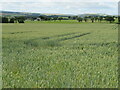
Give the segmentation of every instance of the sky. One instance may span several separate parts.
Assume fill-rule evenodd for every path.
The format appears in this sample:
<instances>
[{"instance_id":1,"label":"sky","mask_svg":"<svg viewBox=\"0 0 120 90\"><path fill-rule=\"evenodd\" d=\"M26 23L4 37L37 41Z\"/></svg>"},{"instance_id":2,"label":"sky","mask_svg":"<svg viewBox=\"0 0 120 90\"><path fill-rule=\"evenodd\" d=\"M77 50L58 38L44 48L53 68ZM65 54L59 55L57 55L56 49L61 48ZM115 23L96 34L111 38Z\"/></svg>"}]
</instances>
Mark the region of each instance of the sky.
<instances>
[{"instance_id":1,"label":"sky","mask_svg":"<svg viewBox=\"0 0 120 90\"><path fill-rule=\"evenodd\" d=\"M91 14L97 13L113 15L117 15L118 13L118 1L120 0L75 0L77 1L73 0L22 0L24 1L20 0L9 0L9 3L8 0L1 0L0 3L0 10L8 11L27 12L42 13L59 14L73 14L75 15L87 13L93 13Z\"/></svg>"}]
</instances>

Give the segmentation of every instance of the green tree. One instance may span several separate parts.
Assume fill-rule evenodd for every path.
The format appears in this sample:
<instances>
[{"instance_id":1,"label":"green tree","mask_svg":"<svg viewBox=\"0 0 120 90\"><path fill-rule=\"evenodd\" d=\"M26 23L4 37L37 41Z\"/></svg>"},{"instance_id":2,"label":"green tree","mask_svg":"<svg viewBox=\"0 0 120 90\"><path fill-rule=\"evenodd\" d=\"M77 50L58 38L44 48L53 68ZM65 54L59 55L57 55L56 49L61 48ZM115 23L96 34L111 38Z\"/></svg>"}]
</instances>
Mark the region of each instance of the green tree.
<instances>
[{"instance_id":1,"label":"green tree","mask_svg":"<svg viewBox=\"0 0 120 90\"><path fill-rule=\"evenodd\" d=\"M44 20L42 21L47 20L47 17L45 16L40 16L38 17L42 19L40 20Z\"/></svg>"},{"instance_id":2,"label":"green tree","mask_svg":"<svg viewBox=\"0 0 120 90\"><path fill-rule=\"evenodd\" d=\"M0 17L0 23L2 23L2 17Z\"/></svg>"},{"instance_id":3,"label":"green tree","mask_svg":"<svg viewBox=\"0 0 120 90\"><path fill-rule=\"evenodd\" d=\"M58 18L59 22L60 21L64 19L61 17Z\"/></svg>"},{"instance_id":4,"label":"green tree","mask_svg":"<svg viewBox=\"0 0 120 90\"><path fill-rule=\"evenodd\" d=\"M25 23L24 22L26 19L26 17L22 16L17 17L19 16L15 17L15 22L21 23Z\"/></svg>"},{"instance_id":5,"label":"green tree","mask_svg":"<svg viewBox=\"0 0 120 90\"><path fill-rule=\"evenodd\" d=\"M115 21L114 17L112 16L107 16L105 19L105 20L110 22L111 23Z\"/></svg>"},{"instance_id":6,"label":"green tree","mask_svg":"<svg viewBox=\"0 0 120 90\"><path fill-rule=\"evenodd\" d=\"M86 17L84 17L84 21L87 22L88 20L88 18Z\"/></svg>"},{"instance_id":7,"label":"green tree","mask_svg":"<svg viewBox=\"0 0 120 90\"><path fill-rule=\"evenodd\" d=\"M51 17L47 17L46 16L45 21L47 21L51 20Z\"/></svg>"},{"instance_id":8,"label":"green tree","mask_svg":"<svg viewBox=\"0 0 120 90\"><path fill-rule=\"evenodd\" d=\"M14 18L10 18L9 24L10 23L14 23L15 18L14 20Z\"/></svg>"},{"instance_id":9,"label":"green tree","mask_svg":"<svg viewBox=\"0 0 120 90\"><path fill-rule=\"evenodd\" d=\"M54 22L55 21L58 20L58 17L53 17Z\"/></svg>"},{"instance_id":10,"label":"green tree","mask_svg":"<svg viewBox=\"0 0 120 90\"><path fill-rule=\"evenodd\" d=\"M20 23L24 23L24 20L20 19L17 21Z\"/></svg>"},{"instance_id":11,"label":"green tree","mask_svg":"<svg viewBox=\"0 0 120 90\"><path fill-rule=\"evenodd\" d=\"M120 16L118 16L118 23L120 23Z\"/></svg>"},{"instance_id":12,"label":"green tree","mask_svg":"<svg viewBox=\"0 0 120 90\"><path fill-rule=\"evenodd\" d=\"M71 16L68 16L68 19L71 19Z\"/></svg>"},{"instance_id":13,"label":"green tree","mask_svg":"<svg viewBox=\"0 0 120 90\"><path fill-rule=\"evenodd\" d=\"M97 15L95 18L94 16L95 21L95 23L98 19Z\"/></svg>"},{"instance_id":14,"label":"green tree","mask_svg":"<svg viewBox=\"0 0 120 90\"><path fill-rule=\"evenodd\" d=\"M101 15L99 18L98 16L98 20L100 23L103 19L103 17Z\"/></svg>"},{"instance_id":15,"label":"green tree","mask_svg":"<svg viewBox=\"0 0 120 90\"><path fill-rule=\"evenodd\" d=\"M79 18L78 16L73 16L72 19L75 20Z\"/></svg>"},{"instance_id":16,"label":"green tree","mask_svg":"<svg viewBox=\"0 0 120 90\"><path fill-rule=\"evenodd\" d=\"M37 19L37 17L31 17L31 21L33 21Z\"/></svg>"},{"instance_id":17,"label":"green tree","mask_svg":"<svg viewBox=\"0 0 120 90\"><path fill-rule=\"evenodd\" d=\"M9 21L7 17L2 17L2 23L9 23Z\"/></svg>"},{"instance_id":18,"label":"green tree","mask_svg":"<svg viewBox=\"0 0 120 90\"><path fill-rule=\"evenodd\" d=\"M77 19L78 22L82 22L83 20L83 18L79 17Z\"/></svg>"},{"instance_id":19,"label":"green tree","mask_svg":"<svg viewBox=\"0 0 120 90\"><path fill-rule=\"evenodd\" d=\"M92 23L94 23L95 19L96 18L92 17L91 18Z\"/></svg>"}]
</instances>

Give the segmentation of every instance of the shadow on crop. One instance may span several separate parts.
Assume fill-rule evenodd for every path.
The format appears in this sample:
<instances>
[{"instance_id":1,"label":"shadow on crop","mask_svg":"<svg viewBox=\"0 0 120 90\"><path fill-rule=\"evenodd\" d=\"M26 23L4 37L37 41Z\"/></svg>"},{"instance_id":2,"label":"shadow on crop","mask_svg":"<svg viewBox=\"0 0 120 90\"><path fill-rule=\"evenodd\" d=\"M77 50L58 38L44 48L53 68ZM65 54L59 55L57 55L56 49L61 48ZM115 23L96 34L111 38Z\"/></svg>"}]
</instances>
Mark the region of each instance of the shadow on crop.
<instances>
[{"instance_id":1,"label":"shadow on crop","mask_svg":"<svg viewBox=\"0 0 120 90\"><path fill-rule=\"evenodd\" d=\"M32 31L25 31L21 32L15 32L3 33L4 34L22 34L30 32L34 32Z\"/></svg>"},{"instance_id":2,"label":"shadow on crop","mask_svg":"<svg viewBox=\"0 0 120 90\"><path fill-rule=\"evenodd\" d=\"M65 36L72 35L79 33L80 32L73 32L75 33L70 33L58 35L53 36L49 37L42 37L31 39L32 40L40 40L40 39L44 40L48 40L54 38L61 37Z\"/></svg>"},{"instance_id":3,"label":"shadow on crop","mask_svg":"<svg viewBox=\"0 0 120 90\"><path fill-rule=\"evenodd\" d=\"M33 39L32 39L25 41L24 42L25 45L33 47L56 47L61 46L61 43L59 42L66 40L77 38L90 34L91 33L85 33L71 37L65 38L54 40L46 40L51 38L49 37L39 38L35 39L37 38ZM70 35L75 34L77 33L68 33L70 34L57 35L57 37L60 37Z\"/></svg>"},{"instance_id":4,"label":"shadow on crop","mask_svg":"<svg viewBox=\"0 0 120 90\"><path fill-rule=\"evenodd\" d=\"M27 40L29 41L24 41L24 44L31 47L57 47L62 45L57 41L51 40L44 41L46 40Z\"/></svg>"},{"instance_id":5,"label":"shadow on crop","mask_svg":"<svg viewBox=\"0 0 120 90\"><path fill-rule=\"evenodd\" d=\"M44 39L45 40L57 37L61 37L71 35L77 34L79 32L75 32L73 33L69 33L65 34L57 35L50 37L43 37L40 39Z\"/></svg>"},{"instance_id":6,"label":"shadow on crop","mask_svg":"<svg viewBox=\"0 0 120 90\"><path fill-rule=\"evenodd\" d=\"M61 41L72 39L81 37L86 35L91 34L90 31L89 33L85 33L78 35L72 37L68 37L58 40Z\"/></svg>"}]
</instances>

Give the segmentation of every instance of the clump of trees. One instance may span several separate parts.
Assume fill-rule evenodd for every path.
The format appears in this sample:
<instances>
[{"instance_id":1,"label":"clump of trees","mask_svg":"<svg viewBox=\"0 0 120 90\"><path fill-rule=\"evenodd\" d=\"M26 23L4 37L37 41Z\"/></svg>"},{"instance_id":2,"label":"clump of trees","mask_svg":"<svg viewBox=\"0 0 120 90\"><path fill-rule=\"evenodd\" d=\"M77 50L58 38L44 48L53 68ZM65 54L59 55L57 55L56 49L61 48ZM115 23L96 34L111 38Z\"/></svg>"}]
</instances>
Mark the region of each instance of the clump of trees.
<instances>
[{"instance_id":1,"label":"clump of trees","mask_svg":"<svg viewBox=\"0 0 120 90\"><path fill-rule=\"evenodd\" d=\"M14 23L15 19L13 18L11 18L9 22L10 23Z\"/></svg>"},{"instance_id":2,"label":"clump of trees","mask_svg":"<svg viewBox=\"0 0 120 90\"><path fill-rule=\"evenodd\" d=\"M42 20L40 21L50 21L52 19L50 17L44 16L40 16L38 17Z\"/></svg>"},{"instance_id":3,"label":"clump of trees","mask_svg":"<svg viewBox=\"0 0 120 90\"><path fill-rule=\"evenodd\" d=\"M98 18L99 23L100 22L103 21L103 17L101 16L99 17Z\"/></svg>"},{"instance_id":4,"label":"clump of trees","mask_svg":"<svg viewBox=\"0 0 120 90\"><path fill-rule=\"evenodd\" d=\"M104 18L106 19L105 20L111 23L115 21L115 20L114 16L108 16Z\"/></svg>"},{"instance_id":5,"label":"clump of trees","mask_svg":"<svg viewBox=\"0 0 120 90\"><path fill-rule=\"evenodd\" d=\"M92 23L94 23L95 19L96 18L92 17L91 18Z\"/></svg>"},{"instance_id":6,"label":"clump of trees","mask_svg":"<svg viewBox=\"0 0 120 90\"><path fill-rule=\"evenodd\" d=\"M60 21L64 19L61 17L58 18L59 22Z\"/></svg>"},{"instance_id":7,"label":"clump of trees","mask_svg":"<svg viewBox=\"0 0 120 90\"><path fill-rule=\"evenodd\" d=\"M120 16L118 16L118 24L120 24Z\"/></svg>"},{"instance_id":8,"label":"clump of trees","mask_svg":"<svg viewBox=\"0 0 120 90\"><path fill-rule=\"evenodd\" d=\"M54 17L51 19L55 21L58 20L58 17L56 16L57 17Z\"/></svg>"},{"instance_id":9,"label":"clump of trees","mask_svg":"<svg viewBox=\"0 0 120 90\"><path fill-rule=\"evenodd\" d=\"M92 23L97 22L99 22L106 21L110 23L112 23L116 21L114 20L118 18L118 22L120 23L120 17L110 16L86 16L84 17L79 17L76 19L78 22L82 22L84 19L84 22L87 22L89 19ZM70 18L70 17L69 16L69 18Z\"/></svg>"},{"instance_id":10,"label":"clump of trees","mask_svg":"<svg viewBox=\"0 0 120 90\"><path fill-rule=\"evenodd\" d=\"M84 21L87 22L88 21L88 17L86 17L88 16L84 17Z\"/></svg>"},{"instance_id":11,"label":"clump of trees","mask_svg":"<svg viewBox=\"0 0 120 90\"><path fill-rule=\"evenodd\" d=\"M40 16L38 17L42 20L40 21L48 21L53 20L54 21L59 20L60 21L64 19L61 17L56 16L52 17L46 16Z\"/></svg>"},{"instance_id":12,"label":"clump of trees","mask_svg":"<svg viewBox=\"0 0 120 90\"><path fill-rule=\"evenodd\" d=\"M1 22L4 23L8 23L9 21L7 17L2 17Z\"/></svg>"},{"instance_id":13,"label":"clump of trees","mask_svg":"<svg viewBox=\"0 0 120 90\"><path fill-rule=\"evenodd\" d=\"M24 23L26 19L24 16L19 16L21 17L15 17L16 22L20 23Z\"/></svg>"},{"instance_id":14,"label":"clump of trees","mask_svg":"<svg viewBox=\"0 0 120 90\"><path fill-rule=\"evenodd\" d=\"M26 17L21 16L19 17L10 17L12 18L6 17L1 17L0 19L0 23L18 23L16 22L20 23L24 23L26 19L24 18Z\"/></svg>"},{"instance_id":15,"label":"clump of trees","mask_svg":"<svg viewBox=\"0 0 120 90\"><path fill-rule=\"evenodd\" d=\"M83 20L83 18L79 17L77 18L78 22L82 22Z\"/></svg>"}]
</instances>

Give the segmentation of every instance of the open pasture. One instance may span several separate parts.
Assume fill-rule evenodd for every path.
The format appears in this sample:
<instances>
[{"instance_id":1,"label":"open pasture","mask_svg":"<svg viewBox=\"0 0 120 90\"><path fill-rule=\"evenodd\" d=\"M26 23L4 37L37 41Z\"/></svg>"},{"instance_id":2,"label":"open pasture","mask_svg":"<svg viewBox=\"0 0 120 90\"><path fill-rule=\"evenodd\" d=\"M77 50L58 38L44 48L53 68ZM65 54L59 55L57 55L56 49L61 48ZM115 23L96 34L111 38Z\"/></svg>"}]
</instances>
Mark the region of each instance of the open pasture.
<instances>
[{"instance_id":1,"label":"open pasture","mask_svg":"<svg viewBox=\"0 0 120 90\"><path fill-rule=\"evenodd\" d=\"M117 71L118 69L117 65L118 59L118 32L116 24L102 23L94 23L68 24L56 23L52 24L46 23L31 23L30 22L23 24L3 24L2 38L3 46L3 87L8 88L38 88L36 87L43 88L70 88L68 87L75 88L113 88L118 87L118 75Z\"/></svg>"}]
</instances>

